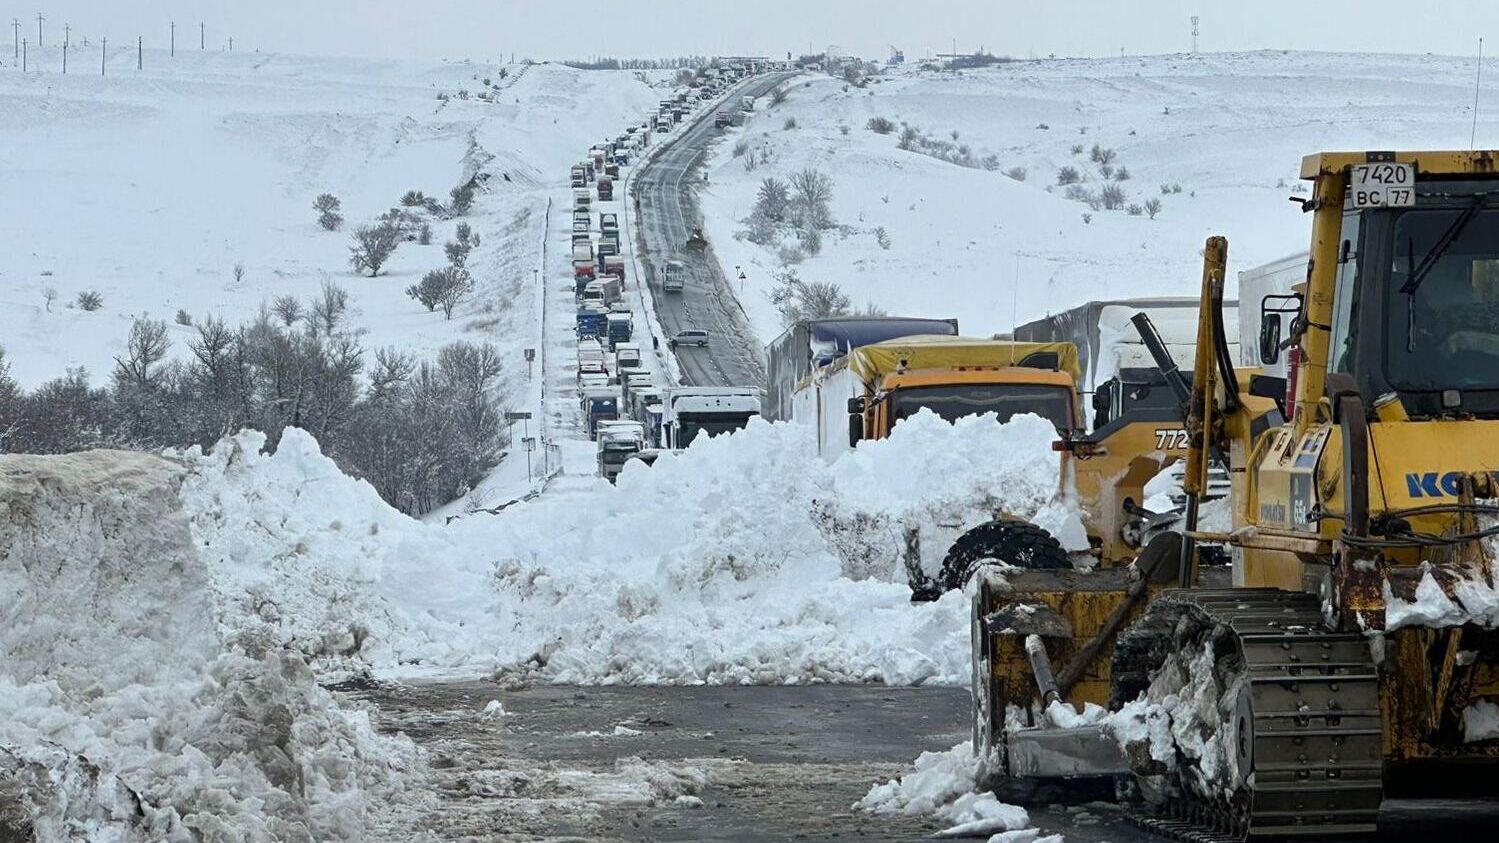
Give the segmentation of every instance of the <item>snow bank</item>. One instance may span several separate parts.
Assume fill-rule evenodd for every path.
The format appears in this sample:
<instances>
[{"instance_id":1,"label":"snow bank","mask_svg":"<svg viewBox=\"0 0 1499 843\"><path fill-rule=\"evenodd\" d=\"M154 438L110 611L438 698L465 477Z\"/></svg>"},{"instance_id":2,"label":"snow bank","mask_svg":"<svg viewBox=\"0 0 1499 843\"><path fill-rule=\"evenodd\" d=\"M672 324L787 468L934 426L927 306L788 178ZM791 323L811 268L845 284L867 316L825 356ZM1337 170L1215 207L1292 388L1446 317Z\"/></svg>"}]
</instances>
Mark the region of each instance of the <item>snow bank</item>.
<instances>
[{"instance_id":1,"label":"snow bank","mask_svg":"<svg viewBox=\"0 0 1499 843\"><path fill-rule=\"evenodd\" d=\"M261 454L262 438L246 433L205 455L190 452L182 497L200 553L209 561L222 634L260 639L300 652L321 671L368 670L391 674L498 670L563 683L767 683L857 681L965 683L969 672L968 600L956 592L930 604L913 605L899 560L901 523L937 534L999 512L1076 519L1050 501L1057 475L1049 425L1026 417L1001 426L988 419L966 419L953 426L929 414L906 421L889 440L867 443L830 467L819 458L805 429L756 421L741 432L700 442L680 455L663 455L652 468L628 466L615 487L599 481L446 527L418 523L387 508L368 485L343 476L306 433L289 431L275 454Z\"/></svg>"},{"instance_id":2,"label":"snow bank","mask_svg":"<svg viewBox=\"0 0 1499 843\"><path fill-rule=\"evenodd\" d=\"M298 656L243 642L227 650L212 623L214 602L205 565L194 552L185 515L177 505L182 468L161 458L116 452L93 452L56 457L0 456L0 584L6 622L0 629L0 773L11 783L0 797L0 813L25 824L34 839L117 840L359 840L372 807L400 794L416 761L411 744L377 737L363 714L341 711Z\"/></svg>"},{"instance_id":3,"label":"snow bank","mask_svg":"<svg viewBox=\"0 0 1499 843\"><path fill-rule=\"evenodd\" d=\"M944 752L924 752L915 760L915 772L875 786L852 808L878 814L933 815L954 825L934 836L939 838L980 836L1025 830L1029 824L1028 814L1023 808L999 802L991 792L978 792L977 783L986 761L974 753L971 742L965 741Z\"/></svg>"}]
</instances>

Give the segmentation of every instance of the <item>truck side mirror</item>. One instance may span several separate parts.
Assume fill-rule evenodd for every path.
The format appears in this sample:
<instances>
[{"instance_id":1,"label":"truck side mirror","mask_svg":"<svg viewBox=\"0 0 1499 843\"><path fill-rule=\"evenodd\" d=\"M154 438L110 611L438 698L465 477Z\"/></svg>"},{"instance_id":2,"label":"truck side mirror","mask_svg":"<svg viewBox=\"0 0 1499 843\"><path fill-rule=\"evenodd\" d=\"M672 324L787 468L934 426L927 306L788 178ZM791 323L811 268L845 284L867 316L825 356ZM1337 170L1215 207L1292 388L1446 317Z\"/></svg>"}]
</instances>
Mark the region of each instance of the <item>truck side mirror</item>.
<instances>
[{"instance_id":1,"label":"truck side mirror","mask_svg":"<svg viewBox=\"0 0 1499 843\"><path fill-rule=\"evenodd\" d=\"M1296 323L1301 317L1304 300L1302 295L1298 293L1289 295L1277 294L1266 295L1262 300L1260 334L1258 340L1260 361L1267 366L1278 362L1283 347L1281 314L1291 314L1294 338Z\"/></svg>"},{"instance_id":2,"label":"truck side mirror","mask_svg":"<svg viewBox=\"0 0 1499 843\"><path fill-rule=\"evenodd\" d=\"M852 415L860 415L864 412L863 399L860 397L854 397L847 400L847 412Z\"/></svg>"},{"instance_id":3,"label":"truck side mirror","mask_svg":"<svg viewBox=\"0 0 1499 843\"><path fill-rule=\"evenodd\" d=\"M1259 341L1259 355L1261 363L1268 365L1274 364L1278 361L1280 354L1279 346L1282 332L1281 319L1279 313L1263 313L1261 323Z\"/></svg>"}]
</instances>

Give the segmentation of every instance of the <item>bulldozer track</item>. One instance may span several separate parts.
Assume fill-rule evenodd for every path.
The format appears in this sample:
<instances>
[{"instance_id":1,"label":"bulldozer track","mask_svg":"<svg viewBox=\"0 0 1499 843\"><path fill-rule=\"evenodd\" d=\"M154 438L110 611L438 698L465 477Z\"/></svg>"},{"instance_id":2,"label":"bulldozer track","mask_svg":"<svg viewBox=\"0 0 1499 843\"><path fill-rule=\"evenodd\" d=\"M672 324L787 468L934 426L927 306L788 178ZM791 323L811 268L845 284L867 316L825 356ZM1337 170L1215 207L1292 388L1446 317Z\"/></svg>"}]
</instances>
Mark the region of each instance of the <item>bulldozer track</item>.
<instances>
[{"instance_id":1,"label":"bulldozer track","mask_svg":"<svg viewBox=\"0 0 1499 843\"><path fill-rule=\"evenodd\" d=\"M1179 612L1178 617L1216 636L1228 634L1242 660L1242 689L1230 723L1218 722L1217 728L1231 727L1243 781L1234 792L1209 798L1186 786L1154 816L1139 815L1134 822L1156 833L1195 843L1223 843L1248 840L1346 840L1373 837L1382 795L1381 718L1377 670L1361 635L1329 631L1313 595L1264 589L1206 589L1163 593L1157 600L1161 610Z\"/></svg>"}]
</instances>

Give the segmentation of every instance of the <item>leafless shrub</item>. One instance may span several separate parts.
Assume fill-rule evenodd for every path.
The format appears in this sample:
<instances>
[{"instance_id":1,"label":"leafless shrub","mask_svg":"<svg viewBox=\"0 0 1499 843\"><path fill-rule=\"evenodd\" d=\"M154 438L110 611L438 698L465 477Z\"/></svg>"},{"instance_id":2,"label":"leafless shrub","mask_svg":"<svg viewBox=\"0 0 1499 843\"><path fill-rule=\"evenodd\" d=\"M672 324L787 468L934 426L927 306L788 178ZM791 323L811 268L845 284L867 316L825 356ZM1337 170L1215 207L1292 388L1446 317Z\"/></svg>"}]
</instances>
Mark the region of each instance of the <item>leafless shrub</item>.
<instances>
[{"instance_id":1,"label":"leafless shrub","mask_svg":"<svg viewBox=\"0 0 1499 843\"><path fill-rule=\"evenodd\" d=\"M377 225L359 227L354 234L354 243L350 248L350 263L356 272L369 271L371 277L376 276L402 240L403 234L400 227L388 221L383 221Z\"/></svg>"}]
</instances>

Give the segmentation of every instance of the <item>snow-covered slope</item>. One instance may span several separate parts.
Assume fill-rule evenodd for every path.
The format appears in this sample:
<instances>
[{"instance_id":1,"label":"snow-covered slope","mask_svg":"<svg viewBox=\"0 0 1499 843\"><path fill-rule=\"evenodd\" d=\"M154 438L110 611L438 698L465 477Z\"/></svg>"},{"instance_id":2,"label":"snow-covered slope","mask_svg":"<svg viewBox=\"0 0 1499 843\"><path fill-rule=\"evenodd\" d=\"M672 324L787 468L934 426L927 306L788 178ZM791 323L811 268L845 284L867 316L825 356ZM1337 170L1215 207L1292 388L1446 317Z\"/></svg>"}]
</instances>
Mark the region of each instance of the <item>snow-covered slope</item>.
<instances>
[{"instance_id":1,"label":"snow-covered slope","mask_svg":"<svg viewBox=\"0 0 1499 843\"><path fill-rule=\"evenodd\" d=\"M180 307L197 319L216 314L232 325L252 317L259 305L278 296L313 297L324 279L343 285L351 296L352 323L366 349L392 345L423 353L458 338L535 345L532 269L538 266L547 193L565 185L567 168L591 143L619 131L655 100L655 91L633 73L582 72L554 65L443 64L258 54L146 51L144 71L134 70L135 51L111 53L109 73L85 72L55 73L60 57L51 50L33 51L31 63L45 72L0 74L0 239L0 336L15 377L27 387L60 375L67 366L85 366L100 380L121 351L132 315L172 321ZM481 170L491 175L469 220L484 242L470 259L479 289L449 323L405 295L405 287L445 262L442 247L457 221L435 223L432 245L403 244L378 278L358 278L347 265L351 230L394 206L408 189L447 201L448 191ZM342 200L343 231L321 230L311 203L323 191ZM102 293L104 309L89 313L68 306L82 289ZM171 324L175 354L185 354L191 328ZM46 289L59 293L48 311Z\"/></svg>"},{"instance_id":2,"label":"snow-covered slope","mask_svg":"<svg viewBox=\"0 0 1499 843\"><path fill-rule=\"evenodd\" d=\"M716 252L726 267L743 266L747 279L744 303L766 342L782 329L766 294L781 264L773 251L737 239L762 179L816 167L834 179L834 217L844 230L827 236L821 254L794 267L803 280L836 280L859 306L869 301L897 315L958 317L965 334L983 335L1096 298L1197 292L1202 244L1211 233L1229 236L1231 273L1307 248L1308 221L1290 201L1303 155L1327 149L1467 148L1471 131L1474 61L1448 57L1274 52L1021 62L956 75L909 68L892 72L863 89L826 76L804 76L793 82L787 103L760 109L743 129L732 129L713 157L702 204ZM1059 168L1072 165L1087 179L1082 188L1097 192L1105 182L1090 154L1094 144L1115 150L1114 169L1127 168L1131 178L1119 183L1131 205L1158 198L1163 207L1155 219L1090 208L1057 186ZM897 148L904 122L934 140L967 147L975 168ZM1499 91L1484 94L1476 142L1499 145ZM895 131L883 136L865 128L874 116L892 120ZM888 250L877 243L877 226L888 232ZM1004 175L1013 167L1025 170L1023 182ZM1182 192L1162 194L1162 186L1179 184ZM988 155L998 170L982 169ZM750 153L761 163L748 172Z\"/></svg>"}]
</instances>

